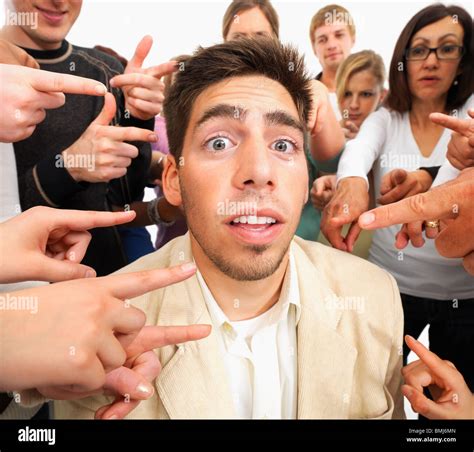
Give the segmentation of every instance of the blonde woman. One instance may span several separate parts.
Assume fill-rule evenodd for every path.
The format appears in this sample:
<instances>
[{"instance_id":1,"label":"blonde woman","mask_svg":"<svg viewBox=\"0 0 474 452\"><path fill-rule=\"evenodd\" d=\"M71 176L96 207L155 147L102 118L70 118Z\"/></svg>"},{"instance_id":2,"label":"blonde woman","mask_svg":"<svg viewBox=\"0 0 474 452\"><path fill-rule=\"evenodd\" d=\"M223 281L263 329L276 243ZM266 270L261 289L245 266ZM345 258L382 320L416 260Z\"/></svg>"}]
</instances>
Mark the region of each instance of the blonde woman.
<instances>
[{"instance_id":1,"label":"blonde woman","mask_svg":"<svg viewBox=\"0 0 474 452\"><path fill-rule=\"evenodd\" d=\"M368 116L379 107L385 97L386 91L384 85L386 78L385 66L381 57L371 50L364 50L349 56L340 66L336 78L336 92L338 103L342 118L341 123L347 140L348 139L353 139L357 134L361 125Z\"/></svg>"},{"instance_id":2,"label":"blonde woman","mask_svg":"<svg viewBox=\"0 0 474 452\"><path fill-rule=\"evenodd\" d=\"M355 138L362 124L368 116L380 106L387 92L384 86L386 78L386 73L383 60L378 54L370 50L363 50L347 57L338 69L336 77L336 92L339 109L342 117L340 122L347 140ZM323 210L335 191L336 175L324 175L314 181L311 191L311 199L314 207L319 210ZM367 258L370 241L371 233L364 232L353 253L361 257ZM324 236L320 234L319 241L328 244Z\"/></svg>"}]
</instances>

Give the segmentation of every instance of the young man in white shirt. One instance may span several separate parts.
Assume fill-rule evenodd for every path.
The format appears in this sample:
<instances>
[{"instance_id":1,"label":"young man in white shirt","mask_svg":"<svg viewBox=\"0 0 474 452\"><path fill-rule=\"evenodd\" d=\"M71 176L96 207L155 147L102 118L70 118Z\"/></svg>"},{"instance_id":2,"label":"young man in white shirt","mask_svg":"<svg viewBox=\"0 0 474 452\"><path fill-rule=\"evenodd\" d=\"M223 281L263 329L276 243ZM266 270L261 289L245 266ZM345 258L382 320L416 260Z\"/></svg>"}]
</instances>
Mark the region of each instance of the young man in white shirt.
<instances>
[{"instance_id":1,"label":"young man in white shirt","mask_svg":"<svg viewBox=\"0 0 474 452\"><path fill-rule=\"evenodd\" d=\"M322 8L313 16L310 26L310 38L314 54L318 59L323 70L315 77L328 88L330 101L333 109L338 119L341 119L336 93L336 74L340 65L350 54L355 42L356 31L353 19L348 10L339 5L331 4Z\"/></svg>"},{"instance_id":2,"label":"young man in white shirt","mask_svg":"<svg viewBox=\"0 0 474 452\"><path fill-rule=\"evenodd\" d=\"M138 407L129 417L169 419L196 418L400 418L404 416L400 386L403 317L397 288L391 275L363 260L294 236L308 193L308 175L304 149L310 106L310 81L296 50L269 39L242 39L202 49L184 62L185 70L179 73L166 98L165 113L171 154L163 175L163 189L169 202L183 209L190 232L118 273L162 267L194 259L199 273L182 283L135 298L130 303L145 310L149 324L170 324L211 323L213 334L198 343L165 347L158 351L163 368L156 382L156 394ZM101 397L55 404L55 415L60 418L90 418L108 400ZM107 408L98 417L108 419Z\"/></svg>"}]
</instances>

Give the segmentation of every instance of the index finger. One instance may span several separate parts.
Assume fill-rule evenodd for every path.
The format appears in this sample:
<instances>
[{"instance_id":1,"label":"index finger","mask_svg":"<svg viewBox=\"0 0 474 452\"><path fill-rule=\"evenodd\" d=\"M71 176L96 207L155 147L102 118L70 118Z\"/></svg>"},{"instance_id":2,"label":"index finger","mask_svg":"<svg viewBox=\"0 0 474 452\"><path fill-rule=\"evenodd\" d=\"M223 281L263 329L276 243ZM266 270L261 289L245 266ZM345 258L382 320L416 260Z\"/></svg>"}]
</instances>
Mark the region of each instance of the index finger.
<instances>
[{"instance_id":1,"label":"index finger","mask_svg":"<svg viewBox=\"0 0 474 452\"><path fill-rule=\"evenodd\" d=\"M474 130L471 130L474 126L470 127L470 120L465 120L444 114L440 113L431 113L429 117L431 121L435 123L458 133L465 136L469 136L469 131L474 131Z\"/></svg>"},{"instance_id":2,"label":"index finger","mask_svg":"<svg viewBox=\"0 0 474 452\"><path fill-rule=\"evenodd\" d=\"M148 75L150 75L156 78L160 78L166 75L172 74L178 70L177 62L175 61L171 61L169 62L163 63L159 65L148 68L145 72Z\"/></svg>"},{"instance_id":3,"label":"index finger","mask_svg":"<svg viewBox=\"0 0 474 452\"><path fill-rule=\"evenodd\" d=\"M75 231L81 231L101 227L106 227L113 226L130 222L135 218L136 214L134 211L116 212L81 211L77 210L63 210L51 209L51 213L48 218L50 229L65 227Z\"/></svg>"},{"instance_id":4,"label":"index finger","mask_svg":"<svg viewBox=\"0 0 474 452\"><path fill-rule=\"evenodd\" d=\"M454 369L445 362L439 357L428 349L420 342L409 335L405 336L405 341L407 345L434 374L444 379L449 380L452 378L453 372Z\"/></svg>"},{"instance_id":5,"label":"index finger","mask_svg":"<svg viewBox=\"0 0 474 452\"><path fill-rule=\"evenodd\" d=\"M68 74L63 74L57 73L34 69L31 69L30 83L33 88L39 91L46 92L58 92L74 94L80 94L98 96L104 96L107 91L106 87L101 83L95 80Z\"/></svg>"},{"instance_id":6,"label":"index finger","mask_svg":"<svg viewBox=\"0 0 474 452\"><path fill-rule=\"evenodd\" d=\"M169 268L158 269L124 274L111 275L97 279L109 289L112 295L122 300L134 298L157 289L176 283L188 278L194 274L196 270L195 264L190 262L185 264Z\"/></svg>"},{"instance_id":7,"label":"index finger","mask_svg":"<svg viewBox=\"0 0 474 452\"><path fill-rule=\"evenodd\" d=\"M454 218L456 217L454 206L458 205L459 199L458 190L462 183L457 184L444 184L432 189L427 192L409 197L395 203L379 207L363 214L359 218L359 225L364 229L376 229L398 224L409 223L420 220Z\"/></svg>"},{"instance_id":8,"label":"index finger","mask_svg":"<svg viewBox=\"0 0 474 452\"><path fill-rule=\"evenodd\" d=\"M144 326L133 342L126 348L127 356L132 357L154 349L170 345L174 345L181 344L186 342L198 340L208 336L211 331L211 325L191 325L187 326Z\"/></svg>"}]
</instances>

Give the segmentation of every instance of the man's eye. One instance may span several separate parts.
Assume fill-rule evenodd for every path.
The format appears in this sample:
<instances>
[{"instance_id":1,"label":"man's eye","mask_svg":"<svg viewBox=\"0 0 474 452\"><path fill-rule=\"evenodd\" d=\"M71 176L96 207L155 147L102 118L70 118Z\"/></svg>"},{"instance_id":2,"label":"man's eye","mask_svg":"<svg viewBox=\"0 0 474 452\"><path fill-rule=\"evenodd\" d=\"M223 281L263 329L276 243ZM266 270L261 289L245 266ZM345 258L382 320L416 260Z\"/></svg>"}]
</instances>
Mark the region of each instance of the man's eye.
<instances>
[{"instance_id":1,"label":"man's eye","mask_svg":"<svg viewBox=\"0 0 474 452\"><path fill-rule=\"evenodd\" d=\"M272 144L272 149L273 149L279 152L284 153L293 152L295 149L295 144L288 140L278 140Z\"/></svg>"},{"instance_id":2,"label":"man's eye","mask_svg":"<svg viewBox=\"0 0 474 452\"><path fill-rule=\"evenodd\" d=\"M215 151L222 151L226 149L231 146L231 142L228 138L224 137L217 137L211 139L206 142L206 147L208 150Z\"/></svg>"}]
</instances>

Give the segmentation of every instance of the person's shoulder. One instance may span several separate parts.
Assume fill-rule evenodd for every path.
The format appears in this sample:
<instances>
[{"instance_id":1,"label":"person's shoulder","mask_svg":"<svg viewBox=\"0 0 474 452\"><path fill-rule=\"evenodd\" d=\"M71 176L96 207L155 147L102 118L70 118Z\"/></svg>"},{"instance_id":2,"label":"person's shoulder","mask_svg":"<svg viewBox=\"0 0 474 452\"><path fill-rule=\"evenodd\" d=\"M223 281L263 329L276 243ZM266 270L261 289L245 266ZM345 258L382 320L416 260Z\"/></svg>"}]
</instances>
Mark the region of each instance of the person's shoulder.
<instances>
[{"instance_id":1,"label":"person's shoulder","mask_svg":"<svg viewBox=\"0 0 474 452\"><path fill-rule=\"evenodd\" d=\"M381 107L371 114L370 116L378 118L387 122L395 121L399 121L403 119L403 114L394 110L388 108L383 106L381 106Z\"/></svg>"},{"instance_id":2,"label":"person's shoulder","mask_svg":"<svg viewBox=\"0 0 474 452\"><path fill-rule=\"evenodd\" d=\"M128 265L118 270L113 274L120 274L144 271L160 268L166 268L170 266L172 261L176 245L180 243L183 237L178 237L171 241L161 248L140 258Z\"/></svg>"},{"instance_id":3,"label":"person's shoulder","mask_svg":"<svg viewBox=\"0 0 474 452\"><path fill-rule=\"evenodd\" d=\"M130 273L141 272L158 269L163 269L171 267L177 260L177 256L183 248L183 244L184 236L174 239L158 250L154 252L144 256L128 265L113 273L113 275L122 275ZM163 301L164 289L160 288L144 294L130 300L132 305L144 311L147 316L147 320L153 324L158 317Z\"/></svg>"},{"instance_id":4,"label":"person's shoulder","mask_svg":"<svg viewBox=\"0 0 474 452\"><path fill-rule=\"evenodd\" d=\"M343 297L355 296L363 298L366 305L376 305L377 309L371 311L375 316L379 316L383 310L399 311L399 293L396 281L388 271L364 259L320 243L308 241L296 237L294 241L304 257L300 254L301 260L307 259L306 264L313 266L314 273L319 275L321 279L320 283L324 284L338 296Z\"/></svg>"},{"instance_id":5,"label":"person's shoulder","mask_svg":"<svg viewBox=\"0 0 474 452\"><path fill-rule=\"evenodd\" d=\"M374 277L380 277L383 275L388 275L388 272L374 264L364 259L347 252L344 252L321 243L310 241L295 237L294 241L303 251L309 259L318 269L322 273L331 275L331 279L341 277L348 278L347 270L350 269L363 272L356 277L369 280Z\"/></svg>"},{"instance_id":6,"label":"person's shoulder","mask_svg":"<svg viewBox=\"0 0 474 452\"><path fill-rule=\"evenodd\" d=\"M107 67L110 71L118 73L122 73L124 69L122 65L118 59L97 49L84 47L73 45L73 53L84 57L92 64Z\"/></svg>"}]
</instances>

